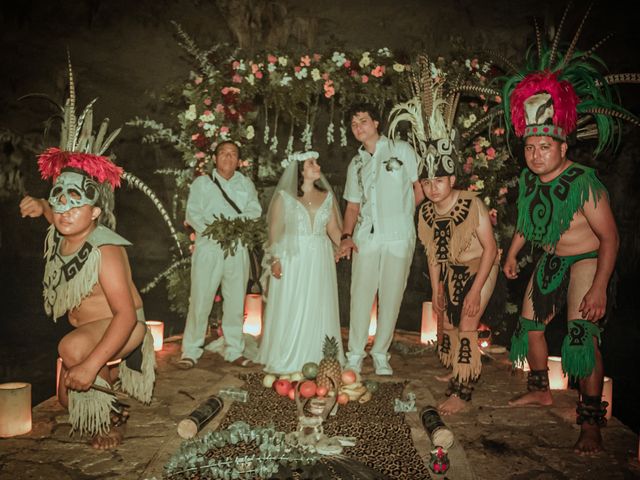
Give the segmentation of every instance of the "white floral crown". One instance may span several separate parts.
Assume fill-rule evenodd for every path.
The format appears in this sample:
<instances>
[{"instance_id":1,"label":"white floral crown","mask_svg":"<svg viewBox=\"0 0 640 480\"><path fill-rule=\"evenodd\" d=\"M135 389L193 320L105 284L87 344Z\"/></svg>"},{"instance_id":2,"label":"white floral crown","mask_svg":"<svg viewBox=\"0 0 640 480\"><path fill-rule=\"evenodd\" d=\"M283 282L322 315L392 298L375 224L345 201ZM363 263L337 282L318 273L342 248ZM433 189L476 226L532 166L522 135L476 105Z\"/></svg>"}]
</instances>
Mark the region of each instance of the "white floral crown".
<instances>
[{"instance_id":1,"label":"white floral crown","mask_svg":"<svg viewBox=\"0 0 640 480\"><path fill-rule=\"evenodd\" d=\"M315 151L307 151L305 152L295 152L290 155L286 158L281 161L281 165L283 168L287 168L291 162L297 161L298 162L303 162L310 159L315 158L319 158L319 153Z\"/></svg>"}]
</instances>

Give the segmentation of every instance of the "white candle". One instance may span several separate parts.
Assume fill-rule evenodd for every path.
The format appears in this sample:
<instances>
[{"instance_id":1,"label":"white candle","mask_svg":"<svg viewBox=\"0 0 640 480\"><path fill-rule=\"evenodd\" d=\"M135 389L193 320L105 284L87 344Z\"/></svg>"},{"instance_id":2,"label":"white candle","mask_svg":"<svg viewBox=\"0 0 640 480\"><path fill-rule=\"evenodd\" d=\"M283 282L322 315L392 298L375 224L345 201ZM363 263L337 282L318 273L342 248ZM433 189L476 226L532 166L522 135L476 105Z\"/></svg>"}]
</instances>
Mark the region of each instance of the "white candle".
<instances>
[{"instance_id":1,"label":"white candle","mask_svg":"<svg viewBox=\"0 0 640 480\"><path fill-rule=\"evenodd\" d=\"M258 336L261 334L262 326L262 298L261 294L248 294L245 298L244 321L243 328L243 332L254 336Z\"/></svg>"},{"instance_id":2,"label":"white candle","mask_svg":"<svg viewBox=\"0 0 640 480\"><path fill-rule=\"evenodd\" d=\"M611 378L605 376L603 380L602 401L609 402L606 411L606 420L610 419L612 415L613 395L613 382Z\"/></svg>"},{"instance_id":3,"label":"white candle","mask_svg":"<svg viewBox=\"0 0 640 480\"><path fill-rule=\"evenodd\" d=\"M0 384L0 437L5 438L25 434L31 431L32 427L31 394L31 384L22 382L13 382L9 383Z\"/></svg>"},{"instance_id":4,"label":"white candle","mask_svg":"<svg viewBox=\"0 0 640 480\"><path fill-rule=\"evenodd\" d=\"M549 379L549 383L550 389L555 390L564 390L568 388L568 378L562 370L561 357L553 356L548 357Z\"/></svg>"},{"instance_id":5,"label":"white candle","mask_svg":"<svg viewBox=\"0 0 640 480\"><path fill-rule=\"evenodd\" d=\"M164 327L164 323L160 321L154 321L150 320L145 322L150 330L153 338L154 351L160 351L163 349Z\"/></svg>"},{"instance_id":6,"label":"white candle","mask_svg":"<svg viewBox=\"0 0 640 480\"><path fill-rule=\"evenodd\" d=\"M437 341L437 326L436 317L433 313L433 307L432 302L428 301L429 302L423 302L422 312L421 335L420 339L421 343L425 344Z\"/></svg>"}]
</instances>

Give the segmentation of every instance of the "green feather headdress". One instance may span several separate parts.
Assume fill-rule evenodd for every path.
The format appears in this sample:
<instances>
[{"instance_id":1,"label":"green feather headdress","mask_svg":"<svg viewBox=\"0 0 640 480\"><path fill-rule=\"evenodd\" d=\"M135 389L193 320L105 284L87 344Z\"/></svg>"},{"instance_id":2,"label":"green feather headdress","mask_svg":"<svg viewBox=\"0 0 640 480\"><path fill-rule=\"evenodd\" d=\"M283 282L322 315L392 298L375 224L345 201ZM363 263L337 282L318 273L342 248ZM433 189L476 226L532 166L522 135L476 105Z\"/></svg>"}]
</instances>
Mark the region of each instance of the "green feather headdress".
<instances>
[{"instance_id":1,"label":"green feather headdress","mask_svg":"<svg viewBox=\"0 0 640 480\"><path fill-rule=\"evenodd\" d=\"M608 37L587 50L577 50L577 44L584 25L591 9L590 5L583 17L573 38L563 54L560 50L560 37L569 9L568 5L550 46L544 41L536 22L536 43L528 49L525 59L525 67L516 72L510 63L507 70L511 74L496 80L502 85L502 110L509 131L520 135L545 134L530 129L525 132L523 127L525 123L529 124L530 118L524 118L523 97L542 92L550 94L556 109L552 124L562 127L569 126L570 130L563 133L570 134L574 129L579 140L597 138L596 154L606 149L617 146L620 140L620 123L624 120L640 126L640 120L619 104L619 99L614 84L625 83L640 83L640 74L606 75L606 63L593 53ZM574 113L566 111L562 106L564 91L571 88L577 97ZM544 76L546 80L538 84L539 91L535 92L537 82L531 82L535 75ZM549 91L555 87L549 83L563 84L564 88L557 90L557 95ZM575 121L564 122L557 117L565 118L574 115Z\"/></svg>"}]
</instances>

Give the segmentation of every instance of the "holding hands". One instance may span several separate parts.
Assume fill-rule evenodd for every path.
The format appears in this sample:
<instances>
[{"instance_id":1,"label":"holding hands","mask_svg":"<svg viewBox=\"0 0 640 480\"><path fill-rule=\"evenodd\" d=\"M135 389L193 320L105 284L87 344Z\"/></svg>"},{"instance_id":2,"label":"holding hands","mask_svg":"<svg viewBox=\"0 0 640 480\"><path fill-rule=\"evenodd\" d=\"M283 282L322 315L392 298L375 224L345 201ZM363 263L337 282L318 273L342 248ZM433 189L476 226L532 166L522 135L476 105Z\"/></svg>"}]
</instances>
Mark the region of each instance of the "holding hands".
<instances>
[{"instance_id":1,"label":"holding hands","mask_svg":"<svg viewBox=\"0 0 640 480\"><path fill-rule=\"evenodd\" d=\"M335 258L336 262L343 258L350 259L352 252L358 253L358 248L356 244L352 241L351 235L343 235L340 244L336 253Z\"/></svg>"}]
</instances>

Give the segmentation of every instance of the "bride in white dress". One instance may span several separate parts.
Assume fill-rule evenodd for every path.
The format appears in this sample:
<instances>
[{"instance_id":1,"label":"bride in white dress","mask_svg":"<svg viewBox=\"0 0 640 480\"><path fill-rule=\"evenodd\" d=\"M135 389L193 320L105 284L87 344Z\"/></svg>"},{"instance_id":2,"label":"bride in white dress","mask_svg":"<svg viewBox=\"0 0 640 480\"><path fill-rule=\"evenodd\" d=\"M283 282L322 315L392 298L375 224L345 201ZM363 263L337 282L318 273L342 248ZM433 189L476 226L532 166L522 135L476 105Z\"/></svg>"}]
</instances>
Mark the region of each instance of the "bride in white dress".
<instances>
[{"instance_id":1,"label":"bride in white dress","mask_svg":"<svg viewBox=\"0 0 640 480\"><path fill-rule=\"evenodd\" d=\"M299 372L306 362L318 362L323 358L322 349L325 335L338 339L339 349L338 359L342 365L344 361L340 329L334 247L340 245L341 219L336 199L317 162L318 152L295 153L282 163L287 165L275 191L268 210L269 238L265 256L270 272L263 335L257 361L263 364L266 372L280 374Z\"/></svg>"}]
</instances>

